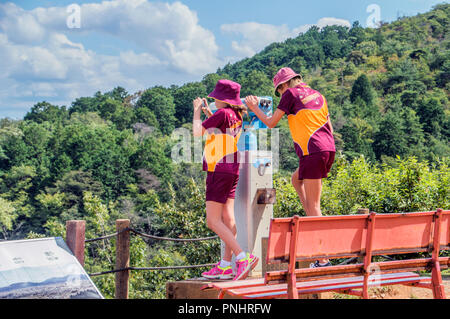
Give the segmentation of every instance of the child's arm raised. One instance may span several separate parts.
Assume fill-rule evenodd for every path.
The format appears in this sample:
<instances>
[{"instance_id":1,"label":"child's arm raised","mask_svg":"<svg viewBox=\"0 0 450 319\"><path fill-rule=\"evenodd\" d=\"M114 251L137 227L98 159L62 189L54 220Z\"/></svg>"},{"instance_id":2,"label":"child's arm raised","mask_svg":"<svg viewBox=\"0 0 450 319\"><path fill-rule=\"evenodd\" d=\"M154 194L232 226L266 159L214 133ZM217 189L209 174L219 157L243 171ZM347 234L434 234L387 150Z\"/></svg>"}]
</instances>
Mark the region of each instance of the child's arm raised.
<instances>
[{"instance_id":1,"label":"child's arm raised","mask_svg":"<svg viewBox=\"0 0 450 319\"><path fill-rule=\"evenodd\" d=\"M193 133L194 137L199 137L204 135L205 130L202 125L202 122L200 117L202 109L202 104L203 102L201 98L198 98L193 101L194 112L193 117Z\"/></svg>"},{"instance_id":2,"label":"child's arm raised","mask_svg":"<svg viewBox=\"0 0 450 319\"><path fill-rule=\"evenodd\" d=\"M286 113L277 108L275 112L270 118L266 115L259 109L258 104L258 98L255 96L247 96L245 99L245 103L251 111L253 111L258 118L266 125L270 128L274 128L278 123L284 115Z\"/></svg>"}]
</instances>

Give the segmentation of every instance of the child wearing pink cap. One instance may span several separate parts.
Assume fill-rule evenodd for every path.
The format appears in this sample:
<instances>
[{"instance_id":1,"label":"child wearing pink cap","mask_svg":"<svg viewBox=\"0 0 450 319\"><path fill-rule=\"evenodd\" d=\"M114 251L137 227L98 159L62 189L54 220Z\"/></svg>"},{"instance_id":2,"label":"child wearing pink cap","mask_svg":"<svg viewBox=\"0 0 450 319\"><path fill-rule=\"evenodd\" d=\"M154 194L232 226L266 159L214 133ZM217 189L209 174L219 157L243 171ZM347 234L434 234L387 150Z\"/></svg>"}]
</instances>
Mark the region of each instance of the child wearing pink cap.
<instances>
[{"instance_id":1,"label":"child wearing pink cap","mask_svg":"<svg viewBox=\"0 0 450 319\"><path fill-rule=\"evenodd\" d=\"M245 279L250 271L255 267L258 261L257 257L242 250L236 239L236 227L234 213L235 190L239 179L239 165L237 143L241 134L243 113L246 109L240 98L240 84L227 80L219 80L214 90L207 97L214 98L218 110L213 115L209 110L206 99L197 98L193 102L194 109L193 126L193 134L198 137L207 134L203 160L203 170L207 171L206 186L206 211L208 227L218 235L225 244L225 249L223 259L209 271L202 273L203 277L211 279L229 279L238 280ZM236 257L236 272L234 275L231 264L232 252ZM208 118L202 123L200 119L202 107Z\"/></svg>"},{"instance_id":2,"label":"child wearing pink cap","mask_svg":"<svg viewBox=\"0 0 450 319\"><path fill-rule=\"evenodd\" d=\"M322 187L322 179L327 177L335 158L336 149L333 134L333 130L329 115L327 102L324 96L304 83L301 76L288 67L279 70L273 80L276 95L281 97L280 102L272 117L267 117L258 107L258 99L254 96L248 96L245 100L246 105L270 128L275 127L281 118L287 114L291 135L293 139L296 152L299 158L299 167L292 175L291 181L299 196L307 216L321 216L320 202ZM322 267L330 265L328 259L314 262L310 267Z\"/></svg>"}]
</instances>

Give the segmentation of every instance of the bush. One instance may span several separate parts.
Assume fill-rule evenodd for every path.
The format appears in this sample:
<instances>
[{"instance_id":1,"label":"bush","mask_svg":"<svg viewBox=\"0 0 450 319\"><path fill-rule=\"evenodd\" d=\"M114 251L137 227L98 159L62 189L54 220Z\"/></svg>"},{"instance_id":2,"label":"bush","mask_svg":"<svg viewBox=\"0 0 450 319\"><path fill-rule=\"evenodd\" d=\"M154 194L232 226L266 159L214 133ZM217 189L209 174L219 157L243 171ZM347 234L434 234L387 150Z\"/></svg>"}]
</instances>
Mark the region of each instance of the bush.
<instances>
[{"instance_id":1,"label":"bush","mask_svg":"<svg viewBox=\"0 0 450 319\"><path fill-rule=\"evenodd\" d=\"M349 163L342 155L337 157L329 178L324 180L321 201L321 206L323 215L348 215L356 212L358 208L367 208L378 213L395 213L421 211L433 211L439 208L448 209L450 205L450 172L448 168L449 158L444 158L431 166L426 162L418 162L416 158L412 157L404 159L397 157L391 165L385 164L371 164L362 156ZM279 176L274 179L274 184L277 189L277 202L274 207L274 217L288 217L296 214L303 215L303 210L295 190L290 183L290 176Z\"/></svg>"}]
</instances>

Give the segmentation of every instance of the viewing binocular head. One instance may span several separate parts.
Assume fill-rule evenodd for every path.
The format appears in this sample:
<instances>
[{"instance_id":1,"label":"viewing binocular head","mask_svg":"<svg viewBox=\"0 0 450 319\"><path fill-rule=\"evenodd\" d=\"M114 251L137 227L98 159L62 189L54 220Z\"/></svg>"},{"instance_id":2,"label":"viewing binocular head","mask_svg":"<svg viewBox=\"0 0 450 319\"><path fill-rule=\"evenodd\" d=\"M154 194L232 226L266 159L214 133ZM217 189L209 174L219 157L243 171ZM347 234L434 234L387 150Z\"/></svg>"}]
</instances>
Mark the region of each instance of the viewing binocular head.
<instances>
[{"instance_id":1,"label":"viewing binocular head","mask_svg":"<svg viewBox=\"0 0 450 319\"><path fill-rule=\"evenodd\" d=\"M271 99L267 98L259 98L258 96L259 103L259 107L266 113L268 112L266 111L272 110L272 106L273 102Z\"/></svg>"},{"instance_id":2,"label":"viewing binocular head","mask_svg":"<svg viewBox=\"0 0 450 319\"><path fill-rule=\"evenodd\" d=\"M269 114L272 110L273 101L271 97L257 97L258 99L259 107L264 113ZM245 106L245 99L241 99L244 104Z\"/></svg>"},{"instance_id":3,"label":"viewing binocular head","mask_svg":"<svg viewBox=\"0 0 450 319\"><path fill-rule=\"evenodd\" d=\"M257 97L258 99L259 107L265 114L270 115L272 112L272 108L273 102L272 97ZM215 104L215 102L209 103L209 107L213 113L217 110L217 108ZM245 99L241 99L242 102L245 106ZM203 108L207 106L205 104L203 101L202 106ZM253 112L249 112L253 115L254 115Z\"/></svg>"}]
</instances>

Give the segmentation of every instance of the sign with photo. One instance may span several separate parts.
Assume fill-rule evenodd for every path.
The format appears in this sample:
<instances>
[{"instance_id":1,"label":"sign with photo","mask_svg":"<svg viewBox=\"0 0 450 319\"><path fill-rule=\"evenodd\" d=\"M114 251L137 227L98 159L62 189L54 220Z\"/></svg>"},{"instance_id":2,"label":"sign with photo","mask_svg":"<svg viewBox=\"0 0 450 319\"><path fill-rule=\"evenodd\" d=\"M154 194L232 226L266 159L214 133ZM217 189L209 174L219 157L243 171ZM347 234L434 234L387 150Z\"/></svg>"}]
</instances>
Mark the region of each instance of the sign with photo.
<instances>
[{"instance_id":1,"label":"sign with photo","mask_svg":"<svg viewBox=\"0 0 450 319\"><path fill-rule=\"evenodd\" d=\"M0 242L0 299L6 299L104 299L83 268L61 237Z\"/></svg>"}]
</instances>

